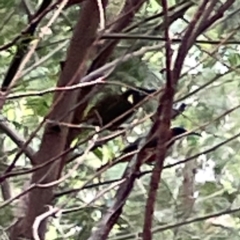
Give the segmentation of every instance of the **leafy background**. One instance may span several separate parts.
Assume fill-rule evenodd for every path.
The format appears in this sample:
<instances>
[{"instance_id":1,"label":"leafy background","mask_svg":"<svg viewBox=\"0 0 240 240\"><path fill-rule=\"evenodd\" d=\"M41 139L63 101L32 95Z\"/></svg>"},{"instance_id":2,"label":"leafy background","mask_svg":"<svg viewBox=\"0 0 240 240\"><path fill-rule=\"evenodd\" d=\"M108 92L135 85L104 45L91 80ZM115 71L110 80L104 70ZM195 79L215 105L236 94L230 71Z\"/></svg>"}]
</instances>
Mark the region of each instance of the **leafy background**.
<instances>
[{"instance_id":1,"label":"leafy background","mask_svg":"<svg viewBox=\"0 0 240 240\"><path fill-rule=\"evenodd\" d=\"M229 110L239 105L239 66L240 62L239 47L239 1L235 1L233 7L229 9L225 17L198 39L206 42L197 42L189 52L185 61L175 98L176 104L184 102L188 104L187 110L172 123L173 126L183 126L190 130L195 129L202 134L201 138L188 137L178 141L165 161L165 165L172 164L197 154L191 161L164 169L154 214L154 239L210 239L239 239L239 212L226 214L201 220L178 227L161 230L161 227L170 224L181 223L202 216L239 207L240 169L239 144L240 138L238 137L220 147L206 153L201 153L238 134L240 114L239 107L229 113ZM25 74L10 94L14 95L34 90L39 91L55 86L60 71L59 62L64 59L69 40L77 18L78 7L76 6L65 10L55 22L49 35L45 36L33 57L24 70ZM87 239L95 225L114 200L115 189L110 190L93 203L88 204L100 192L106 189L106 185L99 185L70 194L64 194L55 198L56 206L66 203L65 208L66 212L56 218L51 218L46 239ZM92 101L92 105L103 94L114 91L118 92L127 84L148 87L162 87L165 79L164 67L165 63L164 42L163 51L148 52L142 57L135 57L128 61L119 65L109 78L109 84ZM86 182L99 166L116 156L125 145L148 131L152 122L148 120L127 132L126 136L118 137L93 153L88 154L84 162L74 174L60 185L56 191L58 193L80 187ZM29 136L47 113L52 100L52 93L42 96L24 97L8 100L4 107L3 115L20 134L25 137ZM148 190L149 173L137 180L118 223L114 227L108 239L114 240L127 239L137 239L136 234L142 230L145 204ZM28 17L22 2L13 0L0 2L0 32L0 45L8 43L26 26ZM114 52L113 59L143 47L161 43L159 40L139 39L125 39L120 42ZM2 132L0 136L1 172L13 159L17 150L15 144ZM143 22L130 33L163 37L163 33L157 27L163 18L157 18L152 21ZM9 227L19 206L19 200L0 208L0 225L3 232ZM162 11L159 1L149 0L136 15L133 24ZM182 18L173 23L170 30L171 36L175 38L181 38L181 34L194 14L195 7L191 7ZM93 179L93 184L120 178L126 164L122 163L111 168L98 179ZM0 76L3 80L16 46L0 51ZM30 175L10 177L9 182L13 196L22 191L22 187ZM122 7L122 1L110 1L107 14L108 19L113 20ZM156 109L156 101L147 104L135 115L135 119L139 119ZM29 161L23 155L17 164L17 169L24 169L30 167ZM30 145L37 151L40 143L41 131ZM35 10L39 1L28 1L29 9ZM86 146L81 144L75 152L81 152ZM41 23L43 27L51 15L50 13ZM173 43L174 56L178 47L178 43ZM65 167L66 172L73 167L74 162ZM152 166L143 166L142 171L151 170ZM172 0L167 3L171 6L180 3ZM120 82L119 87L113 82ZM3 206L4 201L3 196L1 200Z\"/></svg>"}]
</instances>

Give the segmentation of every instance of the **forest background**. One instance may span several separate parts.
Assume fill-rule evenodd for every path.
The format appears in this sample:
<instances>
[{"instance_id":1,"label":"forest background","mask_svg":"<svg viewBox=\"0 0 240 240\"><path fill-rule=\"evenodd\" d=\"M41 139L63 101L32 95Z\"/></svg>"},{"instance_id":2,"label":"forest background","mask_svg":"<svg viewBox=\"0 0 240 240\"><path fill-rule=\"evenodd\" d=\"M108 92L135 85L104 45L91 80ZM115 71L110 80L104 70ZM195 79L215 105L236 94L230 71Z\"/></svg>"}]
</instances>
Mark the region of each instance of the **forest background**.
<instances>
[{"instance_id":1,"label":"forest background","mask_svg":"<svg viewBox=\"0 0 240 240\"><path fill-rule=\"evenodd\" d=\"M201 239L207 240L230 239L239 239L240 215L240 166L239 143L240 139L239 120L240 116L239 75L240 58L239 49L240 24L239 20L240 4L239 0L191 0L120 0L41 0L10 0L0 2L0 65L1 91L0 106L1 112L0 131L0 179L1 185L0 208L0 239L71 239L91 240L104 239L118 240L131 239L176 239L180 240ZM134 116L122 125L122 130L112 131L81 127L82 120L90 108L107 94L118 94L129 87L157 88L160 93L157 97L148 99L138 110ZM153 133L153 129L161 137L157 147L160 161L153 166L141 165L142 176L137 176L136 171L140 157L134 157L128 169L128 177L123 176L127 163L120 163L98 175L95 170L103 164L119 155L122 149L140 136ZM188 136L178 140L167 154L164 145L170 124L201 133L201 138ZM182 102L187 105L185 111L171 122L170 115L172 107L178 107ZM93 151L89 150L97 140L108 137L113 138ZM150 118L151 113L156 115L154 123Z\"/></svg>"}]
</instances>

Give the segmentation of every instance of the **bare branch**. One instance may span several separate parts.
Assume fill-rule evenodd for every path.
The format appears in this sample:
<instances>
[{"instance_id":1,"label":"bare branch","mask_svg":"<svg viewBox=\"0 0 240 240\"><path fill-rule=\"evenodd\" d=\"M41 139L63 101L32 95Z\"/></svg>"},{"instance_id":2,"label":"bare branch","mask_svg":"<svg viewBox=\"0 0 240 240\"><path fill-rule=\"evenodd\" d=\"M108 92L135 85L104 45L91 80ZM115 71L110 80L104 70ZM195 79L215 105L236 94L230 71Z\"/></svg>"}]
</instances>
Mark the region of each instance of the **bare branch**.
<instances>
[{"instance_id":1,"label":"bare branch","mask_svg":"<svg viewBox=\"0 0 240 240\"><path fill-rule=\"evenodd\" d=\"M182 226L188 225L192 223L198 222L202 222L209 219L218 217L224 215L229 214L236 213L240 211L240 208L232 208L234 209L229 209L222 211L210 214L195 218L190 219L183 222L176 223L163 226L156 227L152 229L151 230L153 234L156 233L181 227ZM136 238L140 238L142 237L142 233L138 232L133 232L135 233L125 234L123 236L119 236L118 235L117 240L124 240Z\"/></svg>"},{"instance_id":2,"label":"bare branch","mask_svg":"<svg viewBox=\"0 0 240 240\"><path fill-rule=\"evenodd\" d=\"M30 146L28 146L24 149L24 147L25 140L21 135L20 137L19 133L14 130L7 122L8 121L0 121L0 130L4 132L18 147L25 150L23 151L30 160L33 165L34 159L33 161L33 157L35 152Z\"/></svg>"},{"instance_id":3,"label":"bare branch","mask_svg":"<svg viewBox=\"0 0 240 240\"><path fill-rule=\"evenodd\" d=\"M169 27L170 27L168 19L168 6L166 0L162 0L162 4L164 13L164 20L166 24L165 34L166 42L166 69L167 73L166 86L162 97L159 98L159 105L156 114L156 118L151 130L150 131L149 138L152 138L153 131L157 131L158 141L156 155L156 160L150 182L150 186L145 210L145 214L143 230L143 240L151 240L152 238L151 230L152 226L152 220L156 198L160 178L167 149L166 144L169 138L169 132L171 117L171 111L173 103L174 91L176 83L177 82L173 83L171 65L171 59L172 55L171 46L171 41L169 37ZM159 140L159 135L161 137Z\"/></svg>"}]
</instances>

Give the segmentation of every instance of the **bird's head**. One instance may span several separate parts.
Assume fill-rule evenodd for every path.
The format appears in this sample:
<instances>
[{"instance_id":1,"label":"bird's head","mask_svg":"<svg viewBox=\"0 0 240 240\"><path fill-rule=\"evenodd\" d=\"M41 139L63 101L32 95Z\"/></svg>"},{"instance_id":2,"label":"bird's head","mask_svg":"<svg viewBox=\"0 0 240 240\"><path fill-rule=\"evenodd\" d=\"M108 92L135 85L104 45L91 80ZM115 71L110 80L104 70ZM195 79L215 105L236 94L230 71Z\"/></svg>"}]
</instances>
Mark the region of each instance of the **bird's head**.
<instances>
[{"instance_id":1,"label":"bird's head","mask_svg":"<svg viewBox=\"0 0 240 240\"><path fill-rule=\"evenodd\" d=\"M147 96L151 94L152 94L158 90L154 89L148 89L137 87L136 89L138 90L131 89L127 90L124 94L124 97L128 99L129 98L131 97L132 99L132 103L135 105L141 101Z\"/></svg>"}]
</instances>

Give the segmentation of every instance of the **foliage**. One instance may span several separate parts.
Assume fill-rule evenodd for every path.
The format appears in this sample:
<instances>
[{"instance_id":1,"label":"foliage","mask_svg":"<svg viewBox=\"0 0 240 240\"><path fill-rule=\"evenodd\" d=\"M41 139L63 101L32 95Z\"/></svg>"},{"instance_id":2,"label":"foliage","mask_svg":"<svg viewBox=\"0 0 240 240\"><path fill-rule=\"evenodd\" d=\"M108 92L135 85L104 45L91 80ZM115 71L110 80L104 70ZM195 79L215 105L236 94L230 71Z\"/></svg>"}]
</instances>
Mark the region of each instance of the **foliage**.
<instances>
[{"instance_id":1,"label":"foliage","mask_svg":"<svg viewBox=\"0 0 240 240\"><path fill-rule=\"evenodd\" d=\"M240 166L239 143L240 135L219 147L214 147L239 133L239 94L240 90L239 77L239 36L238 5L239 1L235 1L234 6L228 10L225 18L199 37L194 47L190 49L182 70L182 76L179 82L175 99L176 105L184 102L188 104L186 111L172 122L172 126L183 126L188 129L195 129L202 134L202 138L187 137L177 142L165 160L165 166L176 163L191 156L198 155L188 162L164 169L158 194L154 215L154 239L210 239L239 239L239 212L230 213L162 231L161 227L226 210L239 207ZM96 200L91 202L110 185L103 185L102 182L120 178L127 163L122 163L111 168L94 180L90 180L95 173L97 167L119 155L121 150L130 142L147 133L153 123L149 120L128 130L125 136L117 137L103 146L88 154L75 172L57 187L56 195L64 191L82 187L86 182L93 187L55 197L55 204L63 210L62 215L51 218L46 239L88 239L92 230L114 201L116 187L103 194ZM11 91L10 97L33 91L40 91L55 87L60 71L59 62L65 59L67 47L78 16L78 5L64 10L50 30L50 34L43 38L34 55L23 70L24 74ZM152 51L119 64L110 76L108 85L101 88L95 98L91 98L90 107L103 95L110 91L118 93L130 85L161 88L165 82L165 72L160 71L165 68L164 42L162 50ZM47 114L52 103L52 93L41 95L20 97L8 100L4 106L2 113L10 122L11 127L27 139ZM135 239L136 234L142 231L145 205L148 194L150 174L147 174L137 180L119 221L112 229L109 239ZM0 45L4 45L12 41L28 24L26 8L17 1L5 1L0 4L0 16L2 20L0 39ZM119 42L110 60L114 60L143 47L163 43L158 40L139 39L124 39ZM16 153L16 146L2 131L0 137L4 143L0 150L1 160L1 174L11 164ZM9 205L2 205L5 201L1 197L0 226L5 229L10 226L19 207L16 200ZM142 7L135 17L133 25L163 10L160 1L151 0ZM181 33L192 18L196 7L192 7L185 16L172 24L170 35L175 38L181 38ZM159 19L143 22L130 33L163 37L163 32L151 30L159 24ZM15 45L0 51L0 75L3 80L15 50ZM6 179L10 183L12 196L19 194L29 175L20 175ZM127 126L136 119L141 119L156 109L158 100L154 100L141 108L133 118L123 126ZM15 166L18 171L32 168L30 163L23 154ZM108 13L111 20L120 12L115 0ZM35 151L39 148L42 129L30 144ZM71 144L73 145L90 135L90 131L85 131ZM80 157L66 166L63 174L73 169ZM87 148L87 143L77 146L73 154L80 153ZM48 14L41 23L41 27L47 23L52 15ZM172 46L175 56L179 43L174 42ZM38 1L28 1L32 8L36 8ZM142 171L152 170L152 166L143 165ZM180 1L170 1L169 6L174 5ZM105 136L110 133L106 131L99 136ZM204 152L212 148L210 152Z\"/></svg>"}]
</instances>

